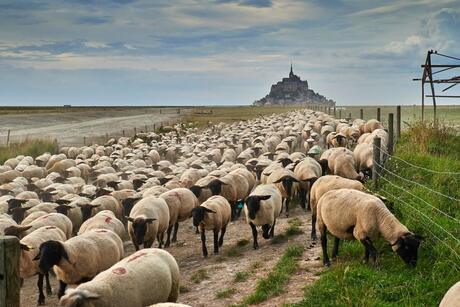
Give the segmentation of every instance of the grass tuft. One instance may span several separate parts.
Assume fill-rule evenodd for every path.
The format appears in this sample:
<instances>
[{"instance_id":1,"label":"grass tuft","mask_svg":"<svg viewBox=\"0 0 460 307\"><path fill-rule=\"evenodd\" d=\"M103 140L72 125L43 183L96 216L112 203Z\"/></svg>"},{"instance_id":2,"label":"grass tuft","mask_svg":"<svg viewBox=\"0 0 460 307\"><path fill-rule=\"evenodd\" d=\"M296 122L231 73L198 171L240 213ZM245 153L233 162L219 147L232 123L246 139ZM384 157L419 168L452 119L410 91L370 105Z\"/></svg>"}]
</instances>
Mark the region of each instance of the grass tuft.
<instances>
[{"instance_id":1,"label":"grass tuft","mask_svg":"<svg viewBox=\"0 0 460 307\"><path fill-rule=\"evenodd\" d=\"M195 283L199 283L204 280L208 278L210 278L209 277L208 273L206 269L200 269L194 273L191 277L191 281Z\"/></svg>"},{"instance_id":2,"label":"grass tuft","mask_svg":"<svg viewBox=\"0 0 460 307\"><path fill-rule=\"evenodd\" d=\"M236 273L234 278L234 282L243 282L247 280L249 276L249 274L250 273L246 272L241 271L243 272L238 272Z\"/></svg>"},{"instance_id":3,"label":"grass tuft","mask_svg":"<svg viewBox=\"0 0 460 307\"><path fill-rule=\"evenodd\" d=\"M282 256L278 261L273 270L267 277L258 281L255 292L250 295L243 300L243 305L256 304L266 300L271 297L278 295L283 291L284 286L288 281L291 274L296 270L298 266L297 262L302 254L304 249L302 245L296 244L288 247L284 252Z\"/></svg>"},{"instance_id":4,"label":"grass tuft","mask_svg":"<svg viewBox=\"0 0 460 307\"><path fill-rule=\"evenodd\" d=\"M12 143L6 147L0 147L0 164L2 164L7 160L16 156L21 155L31 156L34 158L46 152L53 154L58 153L58 146L56 141L43 139L27 139L23 141L18 143Z\"/></svg>"},{"instance_id":5,"label":"grass tuft","mask_svg":"<svg viewBox=\"0 0 460 307\"><path fill-rule=\"evenodd\" d=\"M219 291L216 294L216 298L218 299L222 299L231 297L232 295L236 293L236 289L232 288L226 288L226 289Z\"/></svg>"},{"instance_id":6,"label":"grass tuft","mask_svg":"<svg viewBox=\"0 0 460 307\"><path fill-rule=\"evenodd\" d=\"M295 218L288 221L289 226L288 227L284 233L276 235L271 239L270 243L273 244L279 244L287 241L290 237L301 234L304 232L300 229L301 223L300 219L296 218Z\"/></svg>"},{"instance_id":7,"label":"grass tuft","mask_svg":"<svg viewBox=\"0 0 460 307\"><path fill-rule=\"evenodd\" d=\"M236 245L239 247L242 247L247 245L247 243L248 245L250 241L246 239L242 239L238 241L237 241Z\"/></svg>"}]
</instances>

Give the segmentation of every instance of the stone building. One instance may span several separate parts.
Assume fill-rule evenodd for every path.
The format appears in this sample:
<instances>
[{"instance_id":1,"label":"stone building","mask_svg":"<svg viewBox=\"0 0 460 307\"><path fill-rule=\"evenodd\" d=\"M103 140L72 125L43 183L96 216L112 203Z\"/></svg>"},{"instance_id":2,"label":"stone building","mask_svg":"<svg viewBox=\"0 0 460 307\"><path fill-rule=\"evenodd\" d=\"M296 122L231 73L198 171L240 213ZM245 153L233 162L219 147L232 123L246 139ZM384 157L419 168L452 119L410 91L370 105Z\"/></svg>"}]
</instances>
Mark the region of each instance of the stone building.
<instances>
[{"instance_id":1,"label":"stone building","mask_svg":"<svg viewBox=\"0 0 460 307\"><path fill-rule=\"evenodd\" d=\"M254 106L271 105L282 105L293 104L297 105L320 104L328 106L335 106L335 101L329 99L315 92L309 88L307 80L302 81L299 76L295 75L291 63L291 69L288 77L283 79L275 84L274 83L271 87L270 93L261 99L254 102Z\"/></svg>"}]
</instances>

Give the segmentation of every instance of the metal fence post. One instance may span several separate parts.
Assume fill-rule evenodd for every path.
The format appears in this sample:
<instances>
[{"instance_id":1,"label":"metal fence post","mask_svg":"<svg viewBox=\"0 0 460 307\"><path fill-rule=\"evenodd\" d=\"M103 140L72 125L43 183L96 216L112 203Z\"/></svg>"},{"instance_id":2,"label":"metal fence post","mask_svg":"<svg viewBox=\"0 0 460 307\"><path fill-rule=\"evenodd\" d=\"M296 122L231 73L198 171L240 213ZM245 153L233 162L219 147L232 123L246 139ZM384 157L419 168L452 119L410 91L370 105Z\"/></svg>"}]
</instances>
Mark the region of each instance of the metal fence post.
<instances>
[{"instance_id":1,"label":"metal fence post","mask_svg":"<svg viewBox=\"0 0 460 307\"><path fill-rule=\"evenodd\" d=\"M0 238L0 307L20 307L20 287L19 264L20 252L19 239L13 236L4 236Z\"/></svg>"},{"instance_id":2,"label":"metal fence post","mask_svg":"<svg viewBox=\"0 0 460 307\"><path fill-rule=\"evenodd\" d=\"M378 181L380 169L379 166L381 162L380 161L380 152L381 140L379 137L375 137L373 141L373 161L372 176L374 187L376 190L378 187Z\"/></svg>"},{"instance_id":3,"label":"metal fence post","mask_svg":"<svg viewBox=\"0 0 460 307\"><path fill-rule=\"evenodd\" d=\"M394 115L393 113L389 113L388 122L388 131L389 137L388 142L388 146L387 151L388 149L388 154L393 154L394 135Z\"/></svg>"}]
</instances>

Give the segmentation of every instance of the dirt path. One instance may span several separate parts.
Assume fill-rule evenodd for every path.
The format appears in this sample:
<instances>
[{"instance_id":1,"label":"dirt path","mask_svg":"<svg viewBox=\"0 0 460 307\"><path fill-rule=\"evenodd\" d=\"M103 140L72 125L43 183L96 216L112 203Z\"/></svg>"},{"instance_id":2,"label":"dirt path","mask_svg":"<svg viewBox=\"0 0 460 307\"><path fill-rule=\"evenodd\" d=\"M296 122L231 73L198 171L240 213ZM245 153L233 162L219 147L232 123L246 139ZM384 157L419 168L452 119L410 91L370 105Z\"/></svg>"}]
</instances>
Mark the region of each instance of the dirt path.
<instances>
[{"instance_id":1,"label":"dirt path","mask_svg":"<svg viewBox=\"0 0 460 307\"><path fill-rule=\"evenodd\" d=\"M0 116L0 144L3 145L6 141L6 132L11 129L10 142L17 142L29 138L44 138L57 139L59 144L63 146L75 145L82 146L84 135L89 143L93 137L93 139L103 136L107 133L111 136L121 136L122 130L125 130L127 134L132 135L134 127L139 130L145 130L145 125L152 129L154 123L158 126L162 123L172 122L179 117L190 111L186 109L181 109L181 114L177 114L177 109L161 109L161 115L159 108L133 108L113 109L107 108L101 109L96 108L86 111L82 111L57 113L57 112L30 114L9 114Z\"/></svg>"},{"instance_id":2,"label":"dirt path","mask_svg":"<svg viewBox=\"0 0 460 307\"><path fill-rule=\"evenodd\" d=\"M305 233L292 237L284 242L274 244L259 237L260 249L252 250L252 237L250 227L244 222L243 218L229 225L222 250L219 255L212 254L212 234L207 234L207 243L210 254L207 259L202 258L200 239L189 221L181 224L178 235L179 241L168 250L178 261L182 277L179 301L195 307L206 306L228 306L240 302L246 296L252 293L259 279L267 276L283 253L287 246L293 243L300 243L306 247L303 256L299 261L299 268L292 276L283 294L258 305L261 306L281 306L285 303L293 303L301 300L304 287L318 279L317 273L323 269L319 260L320 250L319 244L312 245L309 239L309 233L311 228L310 213L305 213L298 207L290 211L291 216L287 218L281 217L277 222L275 235L284 232L290 219L298 218L302 222L300 229ZM35 277L25 281L21 294L22 300L22 306L35 306L37 298L36 279ZM47 306L57 306L57 299L55 295L47 298ZM231 289L232 293L226 297L217 298L216 296L220 291ZM246 280L235 282L235 276L236 272L244 272ZM130 242L125 242L126 255L131 254L134 250ZM237 242L245 239L249 241L243 246L237 246ZM51 283L56 294L57 282L53 277Z\"/></svg>"}]
</instances>

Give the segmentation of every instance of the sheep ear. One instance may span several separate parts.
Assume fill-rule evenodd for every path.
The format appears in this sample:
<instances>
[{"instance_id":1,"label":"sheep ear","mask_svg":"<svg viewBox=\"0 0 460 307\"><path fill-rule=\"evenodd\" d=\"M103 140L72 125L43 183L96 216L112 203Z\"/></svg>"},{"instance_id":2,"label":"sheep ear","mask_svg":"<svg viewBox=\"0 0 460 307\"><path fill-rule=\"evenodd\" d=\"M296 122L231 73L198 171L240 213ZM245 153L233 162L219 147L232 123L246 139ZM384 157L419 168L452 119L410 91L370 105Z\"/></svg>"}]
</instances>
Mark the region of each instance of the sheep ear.
<instances>
[{"instance_id":1,"label":"sheep ear","mask_svg":"<svg viewBox=\"0 0 460 307\"><path fill-rule=\"evenodd\" d=\"M150 224L154 221L158 219L152 218L147 218L149 219L145 219L145 222Z\"/></svg>"},{"instance_id":2,"label":"sheep ear","mask_svg":"<svg viewBox=\"0 0 460 307\"><path fill-rule=\"evenodd\" d=\"M25 251L29 251L34 249L34 247L32 246L21 243L20 244L20 249Z\"/></svg>"},{"instance_id":3,"label":"sheep ear","mask_svg":"<svg viewBox=\"0 0 460 307\"><path fill-rule=\"evenodd\" d=\"M265 195L257 197L261 200L267 200L272 196L270 195Z\"/></svg>"},{"instance_id":4,"label":"sheep ear","mask_svg":"<svg viewBox=\"0 0 460 307\"><path fill-rule=\"evenodd\" d=\"M212 213L216 213L216 212L205 207L203 207L206 212Z\"/></svg>"},{"instance_id":5,"label":"sheep ear","mask_svg":"<svg viewBox=\"0 0 460 307\"><path fill-rule=\"evenodd\" d=\"M22 232L26 231L32 227L33 226L20 226L13 225L4 229L4 235L19 236Z\"/></svg>"},{"instance_id":6,"label":"sheep ear","mask_svg":"<svg viewBox=\"0 0 460 307\"><path fill-rule=\"evenodd\" d=\"M125 215L126 220L128 220L130 222L134 222L134 219L132 217L126 216Z\"/></svg>"},{"instance_id":7,"label":"sheep ear","mask_svg":"<svg viewBox=\"0 0 460 307\"><path fill-rule=\"evenodd\" d=\"M84 294L84 298L87 299L98 299L100 297L99 294L97 294L93 292L91 292L87 290L85 290Z\"/></svg>"},{"instance_id":8,"label":"sheep ear","mask_svg":"<svg viewBox=\"0 0 460 307\"><path fill-rule=\"evenodd\" d=\"M91 205L92 208L96 208L102 206L99 204L95 204L97 205Z\"/></svg>"}]
</instances>

